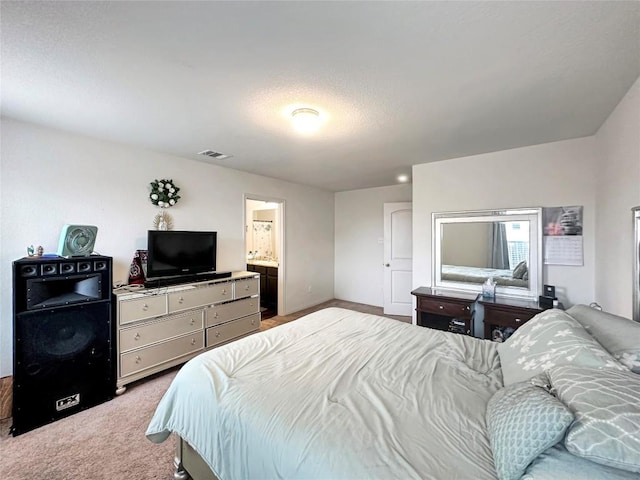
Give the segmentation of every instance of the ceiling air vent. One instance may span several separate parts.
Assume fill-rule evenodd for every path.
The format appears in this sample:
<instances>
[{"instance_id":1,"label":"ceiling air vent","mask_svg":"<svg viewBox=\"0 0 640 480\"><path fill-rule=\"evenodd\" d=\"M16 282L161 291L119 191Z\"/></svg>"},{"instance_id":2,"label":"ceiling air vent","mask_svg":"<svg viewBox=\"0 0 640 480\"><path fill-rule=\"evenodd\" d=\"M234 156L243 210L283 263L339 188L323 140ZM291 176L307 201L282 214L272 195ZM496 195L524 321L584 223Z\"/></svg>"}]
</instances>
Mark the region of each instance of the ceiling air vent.
<instances>
[{"instance_id":1,"label":"ceiling air vent","mask_svg":"<svg viewBox=\"0 0 640 480\"><path fill-rule=\"evenodd\" d=\"M233 155L229 155L213 151L214 150L205 150L203 151L198 153L198 155L202 155L210 157L214 159L222 160L223 159L229 158Z\"/></svg>"}]
</instances>

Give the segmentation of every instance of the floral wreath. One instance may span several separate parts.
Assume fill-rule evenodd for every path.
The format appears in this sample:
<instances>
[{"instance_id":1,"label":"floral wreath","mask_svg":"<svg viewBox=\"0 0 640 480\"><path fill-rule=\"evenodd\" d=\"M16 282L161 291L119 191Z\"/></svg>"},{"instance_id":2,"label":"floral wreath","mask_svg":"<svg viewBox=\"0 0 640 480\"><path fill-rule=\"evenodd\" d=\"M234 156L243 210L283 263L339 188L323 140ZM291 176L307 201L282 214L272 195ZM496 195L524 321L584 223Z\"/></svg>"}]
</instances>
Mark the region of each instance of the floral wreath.
<instances>
[{"instance_id":1,"label":"floral wreath","mask_svg":"<svg viewBox=\"0 0 640 480\"><path fill-rule=\"evenodd\" d=\"M164 208L168 208L176 204L181 197L177 194L181 189L175 185L173 181L164 179L158 180L157 179L150 183L151 187L151 191L149 197L152 204Z\"/></svg>"}]
</instances>

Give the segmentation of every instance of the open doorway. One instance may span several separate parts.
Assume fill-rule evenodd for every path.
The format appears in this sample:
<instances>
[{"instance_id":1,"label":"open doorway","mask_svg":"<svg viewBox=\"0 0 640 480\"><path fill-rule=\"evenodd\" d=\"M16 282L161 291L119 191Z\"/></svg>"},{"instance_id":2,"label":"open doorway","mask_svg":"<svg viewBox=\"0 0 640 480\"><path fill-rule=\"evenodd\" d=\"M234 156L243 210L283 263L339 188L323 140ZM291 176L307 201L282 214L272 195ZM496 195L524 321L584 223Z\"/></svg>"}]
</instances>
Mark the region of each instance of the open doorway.
<instances>
[{"instance_id":1,"label":"open doorway","mask_svg":"<svg viewBox=\"0 0 640 480\"><path fill-rule=\"evenodd\" d=\"M284 201L282 200L249 195L245 195L245 252L248 271L259 273L260 277L261 312L263 320L284 313L284 284L283 280L284 262Z\"/></svg>"}]
</instances>

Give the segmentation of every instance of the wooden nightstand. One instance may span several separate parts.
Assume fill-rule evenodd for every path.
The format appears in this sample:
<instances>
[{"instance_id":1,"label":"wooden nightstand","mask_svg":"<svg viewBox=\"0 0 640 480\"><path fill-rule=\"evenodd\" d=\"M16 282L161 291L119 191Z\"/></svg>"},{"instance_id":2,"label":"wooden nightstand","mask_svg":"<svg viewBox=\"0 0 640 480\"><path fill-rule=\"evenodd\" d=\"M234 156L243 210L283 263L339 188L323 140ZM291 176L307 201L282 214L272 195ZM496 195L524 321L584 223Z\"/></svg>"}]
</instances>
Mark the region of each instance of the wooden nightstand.
<instances>
[{"instance_id":1,"label":"wooden nightstand","mask_svg":"<svg viewBox=\"0 0 640 480\"><path fill-rule=\"evenodd\" d=\"M484 339L493 339L493 331L497 329L504 334L510 334L544 309L539 306L537 301L531 301L497 297L495 298L482 298L479 303L484 306Z\"/></svg>"},{"instance_id":2,"label":"wooden nightstand","mask_svg":"<svg viewBox=\"0 0 640 480\"><path fill-rule=\"evenodd\" d=\"M473 335L474 304L477 298L477 293L469 294L462 292L448 292L427 287L419 287L411 293L416 296L417 324L420 326L469 335Z\"/></svg>"}]
</instances>

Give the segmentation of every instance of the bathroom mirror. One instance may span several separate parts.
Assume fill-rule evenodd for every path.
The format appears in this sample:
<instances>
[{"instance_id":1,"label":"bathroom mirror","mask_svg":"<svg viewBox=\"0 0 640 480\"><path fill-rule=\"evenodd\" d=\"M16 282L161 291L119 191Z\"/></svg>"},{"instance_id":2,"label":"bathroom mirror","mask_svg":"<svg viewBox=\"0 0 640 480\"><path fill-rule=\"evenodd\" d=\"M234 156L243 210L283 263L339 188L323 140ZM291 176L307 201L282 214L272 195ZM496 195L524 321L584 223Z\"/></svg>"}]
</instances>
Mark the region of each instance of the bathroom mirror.
<instances>
[{"instance_id":1,"label":"bathroom mirror","mask_svg":"<svg viewBox=\"0 0 640 480\"><path fill-rule=\"evenodd\" d=\"M536 299L542 293L542 208L517 209L433 213L432 264L432 285L437 288L482 292L482 283L491 277L496 284L496 295L500 295Z\"/></svg>"}]
</instances>

